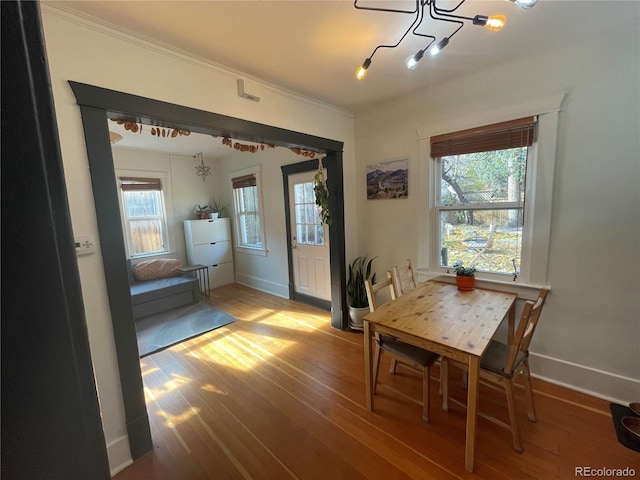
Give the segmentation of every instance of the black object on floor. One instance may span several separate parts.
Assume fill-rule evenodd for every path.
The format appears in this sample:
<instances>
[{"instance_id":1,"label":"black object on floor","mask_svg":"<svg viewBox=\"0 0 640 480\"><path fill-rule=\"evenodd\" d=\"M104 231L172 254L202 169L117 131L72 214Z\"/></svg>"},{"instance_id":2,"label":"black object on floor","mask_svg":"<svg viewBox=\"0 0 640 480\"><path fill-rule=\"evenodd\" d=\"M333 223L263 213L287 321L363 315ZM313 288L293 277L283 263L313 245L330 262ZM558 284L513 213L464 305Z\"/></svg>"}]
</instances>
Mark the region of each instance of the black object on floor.
<instances>
[{"instance_id":1,"label":"black object on floor","mask_svg":"<svg viewBox=\"0 0 640 480\"><path fill-rule=\"evenodd\" d=\"M621 421L624 416L636 416L632 410L626 406L613 403L610 403L610 408L612 416L613 422L617 437L620 443L626 447L638 452L640 452L640 443L631 433L626 430Z\"/></svg>"},{"instance_id":2,"label":"black object on floor","mask_svg":"<svg viewBox=\"0 0 640 480\"><path fill-rule=\"evenodd\" d=\"M199 302L194 304L181 307L137 320L136 326L139 354L141 358L202 334L233 322L238 319L204 302Z\"/></svg>"}]
</instances>

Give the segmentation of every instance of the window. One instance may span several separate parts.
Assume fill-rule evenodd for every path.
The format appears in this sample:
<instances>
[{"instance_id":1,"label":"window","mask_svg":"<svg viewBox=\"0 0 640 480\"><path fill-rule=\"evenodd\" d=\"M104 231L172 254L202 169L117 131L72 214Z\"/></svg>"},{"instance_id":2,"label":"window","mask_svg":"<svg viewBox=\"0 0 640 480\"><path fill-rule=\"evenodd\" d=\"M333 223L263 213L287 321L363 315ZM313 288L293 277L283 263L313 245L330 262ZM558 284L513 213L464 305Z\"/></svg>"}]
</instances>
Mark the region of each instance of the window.
<instances>
[{"instance_id":1,"label":"window","mask_svg":"<svg viewBox=\"0 0 640 480\"><path fill-rule=\"evenodd\" d=\"M120 177L122 209L124 227L128 250L131 257L157 254L167 252L169 248L168 241L166 217L161 179L155 178Z\"/></svg>"},{"instance_id":2,"label":"window","mask_svg":"<svg viewBox=\"0 0 640 480\"><path fill-rule=\"evenodd\" d=\"M294 197L296 240L298 244L317 246L325 246L324 231L324 226L320 216L319 208L315 202L314 182L294 183Z\"/></svg>"},{"instance_id":3,"label":"window","mask_svg":"<svg viewBox=\"0 0 640 480\"><path fill-rule=\"evenodd\" d=\"M507 273L489 273L484 265L478 274L479 280L487 282L506 281L499 287L504 289L507 284L525 299L538 293L539 287L547 285L555 166L558 141L558 127L565 94L560 94L528 100L521 103L494 105L490 108L478 110L469 115L453 117L447 120L439 119L417 127L421 159L420 178L420 192L423 198L428 198L428 208L418 216L419 246L419 260L421 267L415 268L420 280L435 278L453 271L442 264L451 265L457 260L447 244L447 262L443 262L442 238L457 225L441 222L441 211L460 209L463 216L469 210L475 211L487 207L498 211L481 213L497 215L494 238L497 242L503 236L498 225L508 220L500 220L499 215L507 217L509 194L502 194L502 201L487 205L477 205L469 202L459 206L442 204L442 185L441 158L449 156L477 153L483 150L457 152L437 150L439 140L447 140L448 132L470 133L475 129L476 133L487 132L492 128L477 128L484 125L491 127L510 119L535 118L531 145L509 146L500 148L492 146L484 152L512 148L527 148L524 184L524 194L514 210L521 212L522 222L520 237L520 264L515 263L519 274L514 278L512 269ZM491 232L492 218L487 218L464 238L488 239ZM458 135L459 139L449 138L451 146L461 141L466 135ZM497 248L493 247L486 256L496 252ZM483 186L476 190L492 190Z\"/></svg>"},{"instance_id":4,"label":"window","mask_svg":"<svg viewBox=\"0 0 640 480\"><path fill-rule=\"evenodd\" d=\"M266 248L264 236L264 225L261 202L260 181L260 168L253 168L234 173L234 177L231 179L235 212L236 236L237 241L236 246L242 249L246 249L247 253L257 253L266 254Z\"/></svg>"},{"instance_id":5,"label":"window","mask_svg":"<svg viewBox=\"0 0 640 480\"><path fill-rule=\"evenodd\" d=\"M526 178L530 166L529 153L534 141L536 124L534 116L522 119L431 137L431 155L435 163L434 187L437 230L438 267L446 268L461 260L465 266L475 266L479 272L502 275L519 275L522 262L523 235L526 228L525 216L527 201Z\"/></svg>"}]
</instances>

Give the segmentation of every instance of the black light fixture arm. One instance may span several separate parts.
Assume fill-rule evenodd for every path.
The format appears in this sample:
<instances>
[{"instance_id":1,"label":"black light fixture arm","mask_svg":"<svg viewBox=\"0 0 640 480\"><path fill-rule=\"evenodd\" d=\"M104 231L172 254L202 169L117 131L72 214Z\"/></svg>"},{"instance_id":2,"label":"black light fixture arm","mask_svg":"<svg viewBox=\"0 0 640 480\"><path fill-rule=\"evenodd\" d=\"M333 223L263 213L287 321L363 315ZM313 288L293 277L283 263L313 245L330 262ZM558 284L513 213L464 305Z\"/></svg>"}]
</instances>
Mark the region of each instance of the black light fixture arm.
<instances>
[{"instance_id":1,"label":"black light fixture arm","mask_svg":"<svg viewBox=\"0 0 640 480\"><path fill-rule=\"evenodd\" d=\"M392 44L386 45L380 45L376 46L372 53L367 59L371 60L379 48L395 48L401 43L411 30L417 28L420 24L422 20L421 17L421 10L418 8L421 0L416 0L416 9L415 13L417 13L416 17L412 23L409 27L395 44L391 45Z\"/></svg>"},{"instance_id":2,"label":"black light fixture arm","mask_svg":"<svg viewBox=\"0 0 640 480\"><path fill-rule=\"evenodd\" d=\"M463 4L465 0L462 1L455 9L449 10L439 9L436 4L436 0L433 0L432 3L433 7L433 11L435 14L445 18L437 17L432 16L432 18L439 20L447 21L446 18L455 18L456 19L465 20L469 20L473 21L475 19L472 17L468 17L450 14L449 12L455 11L459 6Z\"/></svg>"},{"instance_id":3,"label":"black light fixture arm","mask_svg":"<svg viewBox=\"0 0 640 480\"><path fill-rule=\"evenodd\" d=\"M420 33L416 30L421 26L424 19L424 9L428 2L428 0L421 0L421 18L419 23L413 28L412 34L414 35L431 39L431 40L422 50L422 52L426 51L435 41L437 37L423 33Z\"/></svg>"},{"instance_id":4,"label":"black light fixture arm","mask_svg":"<svg viewBox=\"0 0 640 480\"><path fill-rule=\"evenodd\" d=\"M450 9L448 9L438 8L436 4L436 0L423 0L428 3L433 3L436 13L442 13L440 12L450 13L454 12L462 5L466 2L466 0L462 0L454 7Z\"/></svg>"},{"instance_id":5,"label":"black light fixture arm","mask_svg":"<svg viewBox=\"0 0 640 480\"><path fill-rule=\"evenodd\" d=\"M435 20L444 21L458 24L459 26L451 35L446 38L450 39L464 26L464 22L460 20L454 20L449 18L443 17L445 18L438 17L434 15L435 8L435 1L431 1L430 6L429 13L431 18ZM459 17L453 16L457 18ZM469 19L472 20L474 19Z\"/></svg>"},{"instance_id":6,"label":"black light fixture arm","mask_svg":"<svg viewBox=\"0 0 640 480\"><path fill-rule=\"evenodd\" d=\"M416 1L416 6L413 10L391 9L388 8L370 7L358 5L358 0L354 0L354 8L362 10L375 11L395 13L414 14L418 12L419 4L419 0ZM465 1L467 0L462 0Z\"/></svg>"}]
</instances>

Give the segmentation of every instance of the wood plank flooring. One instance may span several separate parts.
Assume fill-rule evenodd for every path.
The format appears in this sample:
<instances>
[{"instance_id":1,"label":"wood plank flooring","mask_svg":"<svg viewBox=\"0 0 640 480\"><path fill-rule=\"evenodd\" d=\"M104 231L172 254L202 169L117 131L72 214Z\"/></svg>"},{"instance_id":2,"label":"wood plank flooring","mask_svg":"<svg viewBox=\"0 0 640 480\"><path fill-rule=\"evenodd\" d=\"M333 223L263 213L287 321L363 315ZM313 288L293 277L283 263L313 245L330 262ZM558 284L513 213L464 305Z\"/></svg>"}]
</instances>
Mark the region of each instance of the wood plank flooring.
<instances>
[{"instance_id":1,"label":"wood plank flooring","mask_svg":"<svg viewBox=\"0 0 640 480\"><path fill-rule=\"evenodd\" d=\"M464 470L465 409L452 404L448 413L441 411L436 367L432 385L431 424L421 422L421 375L400 366L396 375L388 374L388 360L383 360L374 414L365 409L363 334L331 329L329 313L234 284L212 291L210 303L238 318L237 322L140 360L154 446L154 450L115 476L115 480L268 479L399 479L440 480L470 478L479 479L574 479L576 467L609 468L633 467L640 476L640 454L617 443L607 402L539 381L534 383L538 423L527 422L523 391L516 393L525 452L519 455L512 450L510 432L479 418L474 475ZM504 395L481 387L480 408L496 416L506 411ZM466 396L460 385L460 373L452 369L450 384L452 398L463 400Z\"/></svg>"}]
</instances>

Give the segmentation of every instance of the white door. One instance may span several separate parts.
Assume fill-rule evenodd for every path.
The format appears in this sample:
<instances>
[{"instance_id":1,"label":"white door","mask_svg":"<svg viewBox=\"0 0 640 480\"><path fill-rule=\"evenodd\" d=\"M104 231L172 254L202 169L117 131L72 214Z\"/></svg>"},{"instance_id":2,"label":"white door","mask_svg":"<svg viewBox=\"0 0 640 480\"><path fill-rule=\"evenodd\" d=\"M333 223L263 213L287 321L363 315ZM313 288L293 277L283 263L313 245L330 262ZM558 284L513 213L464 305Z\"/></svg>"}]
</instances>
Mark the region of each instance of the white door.
<instances>
[{"instance_id":1,"label":"white door","mask_svg":"<svg viewBox=\"0 0 640 480\"><path fill-rule=\"evenodd\" d=\"M292 235L291 242L294 276L294 286L296 293L307 295L326 300L330 300L330 280L329 235L328 226L322 223L319 214L318 208L315 203L314 184L315 170L289 176L289 202L291 214L291 229Z\"/></svg>"}]
</instances>

